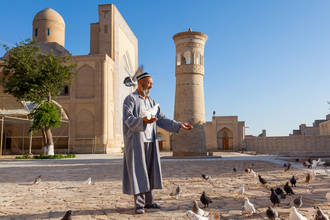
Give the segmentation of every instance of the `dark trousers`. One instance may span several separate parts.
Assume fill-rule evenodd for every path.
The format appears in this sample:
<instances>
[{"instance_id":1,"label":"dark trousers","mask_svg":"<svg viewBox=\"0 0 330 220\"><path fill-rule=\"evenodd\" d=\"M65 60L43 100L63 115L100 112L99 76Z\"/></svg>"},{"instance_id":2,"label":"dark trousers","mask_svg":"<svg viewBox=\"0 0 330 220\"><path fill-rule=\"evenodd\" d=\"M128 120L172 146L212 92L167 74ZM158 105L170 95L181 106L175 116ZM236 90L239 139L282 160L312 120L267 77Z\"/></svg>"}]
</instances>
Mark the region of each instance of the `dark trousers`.
<instances>
[{"instance_id":1,"label":"dark trousers","mask_svg":"<svg viewBox=\"0 0 330 220\"><path fill-rule=\"evenodd\" d=\"M148 173L149 181L150 181L152 173L153 155L155 146L154 146L153 142L146 142L145 144L144 142L145 154L145 160ZM146 206L144 205L149 205L153 204L153 199L152 192L151 190L148 192L146 192L134 195L135 208L143 208ZM151 186L150 182L149 183Z\"/></svg>"}]
</instances>

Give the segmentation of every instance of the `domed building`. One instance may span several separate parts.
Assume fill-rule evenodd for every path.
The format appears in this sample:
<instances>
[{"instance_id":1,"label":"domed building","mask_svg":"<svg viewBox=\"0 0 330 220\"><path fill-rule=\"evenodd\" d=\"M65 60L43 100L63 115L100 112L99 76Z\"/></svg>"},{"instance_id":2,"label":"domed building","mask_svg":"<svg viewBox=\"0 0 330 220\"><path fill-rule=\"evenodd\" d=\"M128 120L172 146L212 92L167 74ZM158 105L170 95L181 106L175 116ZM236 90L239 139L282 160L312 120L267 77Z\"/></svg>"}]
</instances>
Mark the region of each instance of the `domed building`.
<instances>
[{"instance_id":1,"label":"domed building","mask_svg":"<svg viewBox=\"0 0 330 220\"><path fill-rule=\"evenodd\" d=\"M138 67L138 40L116 7L112 4L98 5L99 21L90 25L90 53L85 55L73 56L76 66L74 70L77 74L71 86L65 88L57 100L63 107L69 118L69 123L62 123L61 127L53 130L55 153L104 153L119 152L123 146L122 123L122 106L124 98L133 91L133 88L124 86L122 81ZM42 53L52 53L58 56L71 54L65 48L65 20L55 9L47 8L40 11L34 16L32 32L33 40L36 41ZM4 123L2 149L5 154L22 154L28 152L29 144L32 143L32 153L43 153L42 135L34 135L31 140L29 131L30 123L22 121L13 123L7 116ZM0 87L0 114L11 112L19 114L26 118L26 111L22 110L22 104L18 103L14 97L4 93ZM19 109L21 111L8 111L8 107L12 110Z\"/></svg>"}]
</instances>

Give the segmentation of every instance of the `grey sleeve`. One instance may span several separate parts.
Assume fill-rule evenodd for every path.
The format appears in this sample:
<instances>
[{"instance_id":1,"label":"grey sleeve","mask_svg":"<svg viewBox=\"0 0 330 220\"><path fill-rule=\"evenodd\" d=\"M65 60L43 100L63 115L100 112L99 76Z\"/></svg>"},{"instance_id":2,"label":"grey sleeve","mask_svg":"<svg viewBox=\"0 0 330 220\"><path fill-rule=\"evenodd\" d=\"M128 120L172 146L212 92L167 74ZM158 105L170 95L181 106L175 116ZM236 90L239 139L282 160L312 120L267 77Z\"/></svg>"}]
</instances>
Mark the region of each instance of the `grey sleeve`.
<instances>
[{"instance_id":1,"label":"grey sleeve","mask_svg":"<svg viewBox=\"0 0 330 220\"><path fill-rule=\"evenodd\" d=\"M144 131L146 126L143 122L143 118L137 117L135 117L133 113L134 109L135 101L133 97L129 96L124 100L123 107L123 120L127 127L134 132L137 132Z\"/></svg>"},{"instance_id":2,"label":"grey sleeve","mask_svg":"<svg viewBox=\"0 0 330 220\"><path fill-rule=\"evenodd\" d=\"M158 119L156 123L158 124L156 125L170 132L174 132L178 133L180 129L181 122L178 122L174 120L170 119L165 116L163 112L162 113L159 107L158 111L157 116Z\"/></svg>"}]
</instances>

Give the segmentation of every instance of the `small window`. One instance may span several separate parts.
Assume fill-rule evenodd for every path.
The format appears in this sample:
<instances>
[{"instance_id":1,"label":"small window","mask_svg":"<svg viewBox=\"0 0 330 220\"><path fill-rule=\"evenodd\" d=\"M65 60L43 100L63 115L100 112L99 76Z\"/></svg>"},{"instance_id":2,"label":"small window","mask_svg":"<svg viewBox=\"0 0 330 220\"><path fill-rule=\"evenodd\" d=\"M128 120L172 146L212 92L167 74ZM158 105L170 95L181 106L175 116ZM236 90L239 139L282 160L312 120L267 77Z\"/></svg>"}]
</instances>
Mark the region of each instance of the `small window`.
<instances>
[{"instance_id":1,"label":"small window","mask_svg":"<svg viewBox=\"0 0 330 220\"><path fill-rule=\"evenodd\" d=\"M198 51L195 55L195 62L193 63L197 64L201 64L201 55Z\"/></svg>"},{"instance_id":2,"label":"small window","mask_svg":"<svg viewBox=\"0 0 330 220\"><path fill-rule=\"evenodd\" d=\"M103 11L103 15L105 19L109 17L109 11L107 10L105 11Z\"/></svg>"},{"instance_id":3,"label":"small window","mask_svg":"<svg viewBox=\"0 0 330 220\"><path fill-rule=\"evenodd\" d=\"M48 28L47 33L48 37L50 34L50 28Z\"/></svg>"},{"instance_id":4,"label":"small window","mask_svg":"<svg viewBox=\"0 0 330 220\"><path fill-rule=\"evenodd\" d=\"M35 32L35 37L37 37L38 33L38 29L36 27Z\"/></svg>"},{"instance_id":5,"label":"small window","mask_svg":"<svg viewBox=\"0 0 330 220\"><path fill-rule=\"evenodd\" d=\"M176 60L177 66L181 65L181 55L179 54L177 54L177 62Z\"/></svg>"},{"instance_id":6,"label":"small window","mask_svg":"<svg viewBox=\"0 0 330 220\"><path fill-rule=\"evenodd\" d=\"M61 90L60 96L69 96L69 87L67 86L66 85L62 91Z\"/></svg>"},{"instance_id":7,"label":"small window","mask_svg":"<svg viewBox=\"0 0 330 220\"><path fill-rule=\"evenodd\" d=\"M190 51L186 51L184 54L185 62L182 63L186 64L191 64L191 55Z\"/></svg>"},{"instance_id":8,"label":"small window","mask_svg":"<svg viewBox=\"0 0 330 220\"><path fill-rule=\"evenodd\" d=\"M108 25L104 25L104 33L108 33Z\"/></svg>"}]
</instances>

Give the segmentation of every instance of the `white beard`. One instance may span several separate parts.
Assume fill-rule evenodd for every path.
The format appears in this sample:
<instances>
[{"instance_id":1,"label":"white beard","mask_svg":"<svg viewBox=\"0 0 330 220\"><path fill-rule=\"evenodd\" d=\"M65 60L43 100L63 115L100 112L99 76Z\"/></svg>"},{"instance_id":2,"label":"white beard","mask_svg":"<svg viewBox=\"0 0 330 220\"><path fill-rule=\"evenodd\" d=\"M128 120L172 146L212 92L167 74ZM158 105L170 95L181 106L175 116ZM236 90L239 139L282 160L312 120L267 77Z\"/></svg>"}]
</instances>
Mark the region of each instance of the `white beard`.
<instances>
[{"instance_id":1,"label":"white beard","mask_svg":"<svg viewBox=\"0 0 330 220\"><path fill-rule=\"evenodd\" d=\"M141 90L144 95L145 96L149 96L150 90L151 89L147 89L141 88Z\"/></svg>"}]
</instances>

